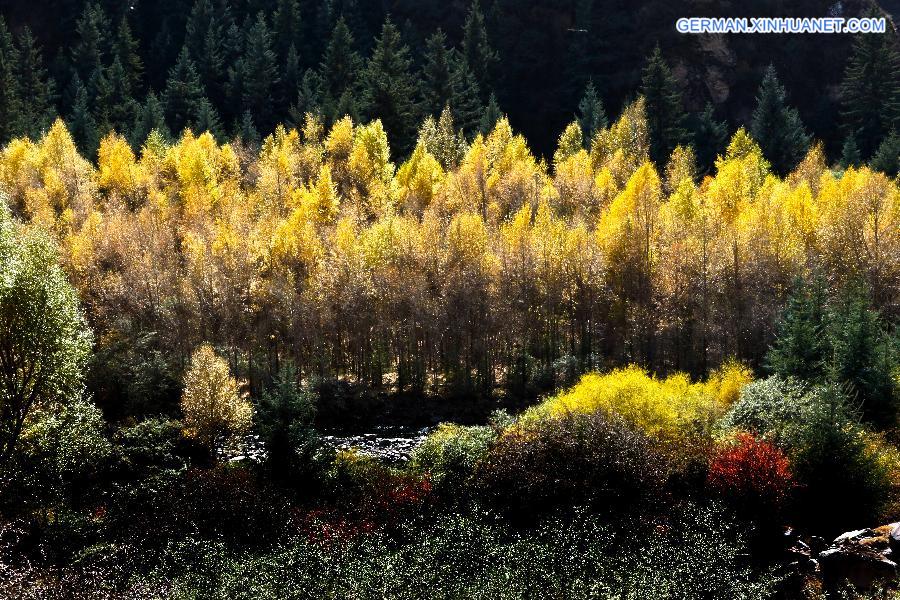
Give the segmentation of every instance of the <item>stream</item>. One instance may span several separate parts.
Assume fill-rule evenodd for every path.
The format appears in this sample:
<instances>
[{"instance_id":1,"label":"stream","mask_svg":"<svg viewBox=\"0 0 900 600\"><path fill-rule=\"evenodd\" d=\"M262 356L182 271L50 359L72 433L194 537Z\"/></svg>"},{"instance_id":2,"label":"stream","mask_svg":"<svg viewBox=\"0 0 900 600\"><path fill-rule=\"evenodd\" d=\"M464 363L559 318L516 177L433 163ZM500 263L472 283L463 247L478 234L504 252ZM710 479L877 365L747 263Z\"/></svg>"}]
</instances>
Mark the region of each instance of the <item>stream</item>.
<instances>
[{"instance_id":1,"label":"stream","mask_svg":"<svg viewBox=\"0 0 900 600\"><path fill-rule=\"evenodd\" d=\"M426 427L418 428L403 426L384 425L374 427L370 430L359 432L349 432L345 430L325 430L321 432L323 442L339 450L345 450L354 449L363 454L379 458L392 463L399 463L406 462L412 453L435 427Z\"/></svg>"}]
</instances>

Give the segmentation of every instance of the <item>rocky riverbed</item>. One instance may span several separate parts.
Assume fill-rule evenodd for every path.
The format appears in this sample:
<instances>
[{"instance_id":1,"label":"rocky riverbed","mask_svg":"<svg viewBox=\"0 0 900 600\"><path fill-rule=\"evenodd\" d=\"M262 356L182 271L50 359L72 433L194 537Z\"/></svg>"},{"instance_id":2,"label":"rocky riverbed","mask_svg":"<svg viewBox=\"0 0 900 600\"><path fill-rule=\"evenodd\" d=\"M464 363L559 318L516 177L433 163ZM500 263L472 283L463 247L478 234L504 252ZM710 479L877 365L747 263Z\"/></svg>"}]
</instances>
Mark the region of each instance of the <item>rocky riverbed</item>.
<instances>
[{"instance_id":1,"label":"rocky riverbed","mask_svg":"<svg viewBox=\"0 0 900 600\"><path fill-rule=\"evenodd\" d=\"M352 432L333 430L322 431L322 438L325 443L337 449L344 450L354 449L360 453L376 457L392 463L399 463L406 462L412 453L424 440L433 427L414 428L399 426L376 426L370 430L361 432Z\"/></svg>"}]
</instances>

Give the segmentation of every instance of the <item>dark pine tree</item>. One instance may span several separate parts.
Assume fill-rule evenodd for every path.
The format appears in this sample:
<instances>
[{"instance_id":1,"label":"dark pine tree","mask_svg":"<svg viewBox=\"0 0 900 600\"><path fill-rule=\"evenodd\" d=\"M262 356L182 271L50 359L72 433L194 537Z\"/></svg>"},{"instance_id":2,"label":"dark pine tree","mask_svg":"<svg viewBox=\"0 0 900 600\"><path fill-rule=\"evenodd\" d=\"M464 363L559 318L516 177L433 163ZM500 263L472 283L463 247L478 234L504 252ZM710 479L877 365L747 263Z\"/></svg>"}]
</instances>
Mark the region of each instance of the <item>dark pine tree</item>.
<instances>
[{"instance_id":1,"label":"dark pine tree","mask_svg":"<svg viewBox=\"0 0 900 600\"><path fill-rule=\"evenodd\" d=\"M453 61L453 71L451 76L452 90L449 102L453 119L465 135L471 138L479 130L485 110L481 102L479 86L473 73L468 67L467 62L458 54Z\"/></svg>"},{"instance_id":2,"label":"dark pine tree","mask_svg":"<svg viewBox=\"0 0 900 600\"><path fill-rule=\"evenodd\" d=\"M141 148L146 141L151 132L156 131L165 139L171 139L171 133L166 123L165 112L164 106L157 97L155 93L151 91L147 96L144 104L141 108L136 117L129 139L131 146L136 150Z\"/></svg>"},{"instance_id":3,"label":"dark pine tree","mask_svg":"<svg viewBox=\"0 0 900 600\"><path fill-rule=\"evenodd\" d=\"M82 155L86 157L95 157L99 146L99 132L96 122L93 117L87 90L80 78L75 73L70 84L72 88L73 106L67 120L67 125L74 141Z\"/></svg>"},{"instance_id":4,"label":"dark pine tree","mask_svg":"<svg viewBox=\"0 0 900 600\"><path fill-rule=\"evenodd\" d=\"M480 125L481 134L488 135L493 129L496 124L503 116L503 114L499 106L495 95L491 93L483 114Z\"/></svg>"},{"instance_id":5,"label":"dark pine tree","mask_svg":"<svg viewBox=\"0 0 900 600\"><path fill-rule=\"evenodd\" d=\"M190 58L186 45L182 50L176 63L170 71L164 95L165 112L168 124L173 132L179 133L195 119L199 113L201 102L204 96L196 66Z\"/></svg>"},{"instance_id":6,"label":"dark pine tree","mask_svg":"<svg viewBox=\"0 0 900 600\"><path fill-rule=\"evenodd\" d=\"M693 136L698 168L702 174L709 173L713 168L716 158L725 149L728 139L728 131L727 124L716 120L712 103L707 103L703 112L696 116Z\"/></svg>"},{"instance_id":7,"label":"dark pine tree","mask_svg":"<svg viewBox=\"0 0 900 600\"><path fill-rule=\"evenodd\" d=\"M138 106L131 94L131 81L124 67L117 57L106 71L106 76L101 75L101 81L97 91L98 95L96 99L97 111L100 116L100 129L103 133L113 130L124 135L133 124Z\"/></svg>"},{"instance_id":8,"label":"dark pine tree","mask_svg":"<svg viewBox=\"0 0 900 600\"><path fill-rule=\"evenodd\" d=\"M223 133L221 121L216 110L207 98L202 98L199 104L198 112L196 117L190 125L192 129L198 134L209 132L220 142L223 138Z\"/></svg>"},{"instance_id":9,"label":"dark pine tree","mask_svg":"<svg viewBox=\"0 0 900 600\"><path fill-rule=\"evenodd\" d=\"M294 104L290 107L288 120L294 126L301 127L305 120L305 115L308 113L319 115L321 111L320 107L319 92L321 86L318 74L314 69L307 69L302 78L299 84Z\"/></svg>"},{"instance_id":10,"label":"dark pine tree","mask_svg":"<svg viewBox=\"0 0 900 600\"><path fill-rule=\"evenodd\" d=\"M226 101L226 86L228 79L227 64L235 64L243 45L240 32L233 20L228 3L222 3L215 6L208 0L197 0L187 21L185 38L191 56L194 60L201 83L207 97L214 105L233 117L240 113L238 104Z\"/></svg>"},{"instance_id":11,"label":"dark pine tree","mask_svg":"<svg viewBox=\"0 0 900 600\"><path fill-rule=\"evenodd\" d=\"M810 136L806 132L797 110L786 103L786 91L778 80L774 67L770 65L767 69L757 95L757 104L752 116L750 134L759 145L764 155L771 163L775 171L783 175L792 170L802 159L809 148Z\"/></svg>"},{"instance_id":12,"label":"dark pine tree","mask_svg":"<svg viewBox=\"0 0 900 600\"><path fill-rule=\"evenodd\" d=\"M815 382L824 380L827 374L827 364L829 349L826 338L826 299L824 282L816 276L810 283L800 279L795 282L794 289L780 320L776 340L766 356L766 367L773 373L783 377L795 377L806 381Z\"/></svg>"},{"instance_id":13,"label":"dark pine tree","mask_svg":"<svg viewBox=\"0 0 900 600\"><path fill-rule=\"evenodd\" d=\"M381 119L395 152L401 156L409 152L413 146L417 119L417 107L414 102L416 94L416 85L410 71L411 63L408 47L403 44L397 27L388 19L384 24L364 73L364 84L369 116Z\"/></svg>"},{"instance_id":14,"label":"dark pine tree","mask_svg":"<svg viewBox=\"0 0 900 600\"><path fill-rule=\"evenodd\" d=\"M289 52L292 47L299 58L301 50L305 50L304 44L303 25L301 17L300 5L297 0L278 0L276 9L273 15L273 27L275 51L281 64L288 59Z\"/></svg>"},{"instance_id":15,"label":"dark pine tree","mask_svg":"<svg viewBox=\"0 0 900 600\"><path fill-rule=\"evenodd\" d=\"M845 169L851 167L859 167L862 163L862 158L854 135L848 135L843 143L840 162L840 166Z\"/></svg>"},{"instance_id":16,"label":"dark pine tree","mask_svg":"<svg viewBox=\"0 0 900 600\"><path fill-rule=\"evenodd\" d=\"M19 61L18 52L11 35L1 14L0 17L0 146L4 145L19 133L18 126L21 121L21 109L18 80L16 75Z\"/></svg>"},{"instance_id":17,"label":"dark pine tree","mask_svg":"<svg viewBox=\"0 0 900 600\"><path fill-rule=\"evenodd\" d=\"M488 99L493 90L493 71L499 61L499 57L497 53L492 47L489 41L484 19L478 0L474 0L470 8L464 27L462 45L462 51L469 68L473 73L480 89L483 101Z\"/></svg>"},{"instance_id":18,"label":"dark pine tree","mask_svg":"<svg viewBox=\"0 0 900 600\"><path fill-rule=\"evenodd\" d=\"M118 28L113 50L114 59L118 60L122 65L126 79L128 94L132 97L137 97L143 89L143 63L140 57L138 41L132 34L127 18L123 17Z\"/></svg>"},{"instance_id":19,"label":"dark pine tree","mask_svg":"<svg viewBox=\"0 0 900 600\"><path fill-rule=\"evenodd\" d=\"M671 153L677 145L684 143L689 136L685 126L686 115L683 107L682 96L676 80L672 74L658 45L649 58L642 74L642 93L645 99L650 139L650 157L658 165L665 165Z\"/></svg>"},{"instance_id":20,"label":"dark pine tree","mask_svg":"<svg viewBox=\"0 0 900 600\"><path fill-rule=\"evenodd\" d=\"M900 56L894 46L893 37L885 35L860 35L854 43L852 52L847 64L841 88L842 119L848 135L853 135L863 160L869 160L883 139L895 128L900 127Z\"/></svg>"},{"instance_id":21,"label":"dark pine tree","mask_svg":"<svg viewBox=\"0 0 900 600\"><path fill-rule=\"evenodd\" d=\"M50 124L54 116L53 102L55 93L53 81L48 78L46 70L43 65L41 51L30 30L27 26L18 38L18 50L19 62L16 76L21 99L19 131L33 138L37 138Z\"/></svg>"},{"instance_id":22,"label":"dark pine tree","mask_svg":"<svg viewBox=\"0 0 900 600\"><path fill-rule=\"evenodd\" d=\"M421 83L421 96L423 100L423 111L428 115L435 116L439 115L445 105L450 102L453 91L451 55L446 45L446 35L439 29L426 40L425 61L420 75Z\"/></svg>"},{"instance_id":23,"label":"dark pine tree","mask_svg":"<svg viewBox=\"0 0 900 600\"><path fill-rule=\"evenodd\" d=\"M897 424L897 395L891 374L897 363L896 351L882 326L879 314L871 308L869 294L865 286L856 283L846 286L830 311L828 335L831 348L830 375L834 381L844 386L852 398L861 405L863 414L867 420L881 426Z\"/></svg>"},{"instance_id":24,"label":"dark pine tree","mask_svg":"<svg viewBox=\"0 0 900 600\"><path fill-rule=\"evenodd\" d=\"M335 26L328 44L323 55L319 70L320 88L319 95L322 112L327 126L346 114L358 121L362 107L360 100L359 85L362 69L362 61L354 49L353 37L342 17Z\"/></svg>"},{"instance_id":25,"label":"dark pine tree","mask_svg":"<svg viewBox=\"0 0 900 600\"><path fill-rule=\"evenodd\" d=\"M279 105L279 114L283 114L292 106L296 103L298 93L302 78L301 73L300 58L296 48L293 44L288 50L287 56L283 65L283 76L281 79L280 91L278 95Z\"/></svg>"},{"instance_id":26,"label":"dark pine tree","mask_svg":"<svg viewBox=\"0 0 900 600\"><path fill-rule=\"evenodd\" d=\"M212 26L205 34L201 53L198 57L197 65L198 73L202 85L213 103L219 105L225 104L226 92L225 84L227 72L225 66L225 44L224 35L218 26Z\"/></svg>"},{"instance_id":27,"label":"dark pine tree","mask_svg":"<svg viewBox=\"0 0 900 600\"><path fill-rule=\"evenodd\" d=\"M217 21L216 9L213 5L211 0L196 0L193 5L190 13L185 24L185 37L184 42L193 58L202 56L206 36L209 31L217 29L220 24Z\"/></svg>"},{"instance_id":28,"label":"dark pine tree","mask_svg":"<svg viewBox=\"0 0 900 600\"><path fill-rule=\"evenodd\" d=\"M242 98L241 105L245 111L252 111L256 116L256 125L262 129L264 133L269 133L275 126L279 116L272 109L273 93L280 81L276 61L276 56L272 48L271 37L264 14L260 12L247 34L244 53L240 61Z\"/></svg>"},{"instance_id":29,"label":"dark pine tree","mask_svg":"<svg viewBox=\"0 0 900 600\"><path fill-rule=\"evenodd\" d=\"M588 148L596 133L600 130L605 129L608 125L608 120L601 99L597 93L592 81L588 82L578 106L577 120L582 130L584 143Z\"/></svg>"},{"instance_id":30,"label":"dark pine tree","mask_svg":"<svg viewBox=\"0 0 900 600\"><path fill-rule=\"evenodd\" d=\"M109 43L106 36L110 29L109 22L99 4L88 1L81 16L77 21L75 31L76 35L75 42L72 48L72 65L76 73L85 81L98 80L95 74L102 73L106 59ZM93 95L95 90L88 90Z\"/></svg>"},{"instance_id":31,"label":"dark pine tree","mask_svg":"<svg viewBox=\"0 0 900 600\"><path fill-rule=\"evenodd\" d=\"M258 148L261 141L261 137L255 125L250 111L246 111L243 115L237 132L241 140L253 148Z\"/></svg>"},{"instance_id":32,"label":"dark pine tree","mask_svg":"<svg viewBox=\"0 0 900 600\"><path fill-rule=\"evenodd\" d=\"M884 140L880 145L871 160L870 164L872 168L883 172L891 177L896 177L900 168L900 136L893 130Z\"/></svg>"}]
</instances>

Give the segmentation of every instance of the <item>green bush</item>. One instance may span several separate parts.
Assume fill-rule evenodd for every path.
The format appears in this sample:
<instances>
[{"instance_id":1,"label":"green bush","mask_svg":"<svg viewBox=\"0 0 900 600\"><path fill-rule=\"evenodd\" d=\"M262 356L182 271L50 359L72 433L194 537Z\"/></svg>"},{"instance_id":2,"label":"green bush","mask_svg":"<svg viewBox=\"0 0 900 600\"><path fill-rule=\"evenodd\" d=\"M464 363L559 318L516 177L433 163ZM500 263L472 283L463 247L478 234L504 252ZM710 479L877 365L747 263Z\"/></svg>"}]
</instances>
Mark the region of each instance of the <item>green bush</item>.
<instances>
[{"instance_id":1,"label":"green bush","mask_svg":"<svg viewBox=\"0 0 900 600\"><path fill-rule=\"evenodd\" d=\"M112 453L112 446L106 434L106 425L101 412L94 404L84 398L79 398L57 407L48 407L35 413L22 434L22 449L24 458L33 474L41 484L46 495L45 500L67 496L73 485L80 484L98 475L107 465Z\"/></svg>"},{"instance_id":2,"label":"green bush","mask_svg":"<svg viewBox=\"0 0 900 600\"><path fill-rule=\"evenodd\" d=\"M535 516L561 508L582 505L593 506L608 516L641 509L650 510L662 498L670 466L646 435L633 429L621 418L600 411L587 414L572 414L562 417L537 421L527 426L517 425L506 430L498 439L484 460L480 462L474 480L477 495L516 520L532 521Z\"/></svg>"},{"instance_id":3,"label":"green bush","mask_svg":"<svg viewBox=\"0 0 900 600\"><path fill-rule=\"evenodd\" d=\"M788 454L798 486L795 491L794 513L799 522L820 530L824 528L835 530L877 520L884 506L892 501L892 451L880 438L859 424L859 415L841 389L834 385L820 385L805 389L795 381L772 377L746 386L738 401L720 423L721 428L748 431L778 444Z\"/></svg>"},{"instance_id":4,"label":"green bush","mask_svg":"<svg viewBox=\"0 0 900 600\"><path fill-rule=\"evenodd\" d=\"M178 469L184 467L184 461L176 454L182 438L180 423L174 420L153 418L122 428L115 432L113 439L117 456L123 466L133 473L140 476L163 469Z\"/></svg>"},{"instance_id":5,"label":"green bush","mask_svg":"<svg viewBox=\"0 0 900 600\"><path fill-rule=\"evenodd\" d=\"M581 512L572 520L545 519L530 530L516 531L487 513L447 514L427 526L407 525L396 539L377 534L363 534L351 540L325 542L301 537L266 554L233 553L219 543L185 541L152 576L131 581L134 590L160 590L160 596L179 598L211 597L253 600L323 598L394 599L421 598L583 598L686 599L717 598L750 599L771 597L774 581L767 573L753 573L744 563L745 545L736 537L723 513L684 505L676 518L608 525Z\"/></svg>"},{"instance_id":6,"label":"green bush","mask_svg":"<svg viewBox=\"0 0 900 600\"><path fill-rule=\"evenodd\" d=\"M789 430L801 420L805 409L807 387L794 378L782 379L776 375L769 378L755 381L745 386L741 392L739 399L724 416L719 423L719 428L724 431L739 430L763 436L779 444L784 443Z\"/></svg>"},{"instance_id":7,"label":"green bush","mask_svg":"<svg viewBox=\"0 0 900 600\"><path fill-rule=\"evenodd\" d=\"M873 434L858 425L844 395L832 386L815 388L807 396L806 408L800 420L794 424L787 444L796 478L800 485L795 513L800 522L818 527L831 527L835 531L856 527L860 523L878 522L883 508L892 500L893 486L889 462L882 459L886 449Z\"/></svg>"},{"instance_id":8,"label":"green bush","mask_svg":"<svg viewBox=\"0 0 900 600\"><path fill-rule=\"evenodd\" d=\"M488 426L465 427L453 424L442 424L433 432L426 439L412 454L410 466L413 470L428 475L437 493L449 498L457 498L461 496L465 485L475 471L477 465L487 454L497 435L494 429Z\"/></svg>"}]
</instances>

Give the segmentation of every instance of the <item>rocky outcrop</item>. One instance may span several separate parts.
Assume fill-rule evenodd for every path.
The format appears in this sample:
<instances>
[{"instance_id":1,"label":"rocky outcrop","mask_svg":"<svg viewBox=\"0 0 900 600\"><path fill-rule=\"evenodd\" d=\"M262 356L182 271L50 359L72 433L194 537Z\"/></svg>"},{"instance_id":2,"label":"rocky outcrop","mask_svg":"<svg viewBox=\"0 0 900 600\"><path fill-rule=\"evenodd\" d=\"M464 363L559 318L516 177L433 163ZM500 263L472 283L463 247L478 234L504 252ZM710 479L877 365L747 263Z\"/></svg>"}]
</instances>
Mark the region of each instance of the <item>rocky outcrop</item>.
<instances>
[{"instance_id":1,"label":"rocky outcrop","mask_svg":"<svg viewBox=\"0 0 900 600\"><path fill-rule=\"evenodd\" d=\"M826 588L833 588L850 583L859 591L869 590L878 585L889 585L897 583L898 567L896 560L900 555L900 527L900 522L873 529L863 529L847 532L837 537L829 547L818 553L816 560L822 581Z\"/></svg>"}]
</instances>

